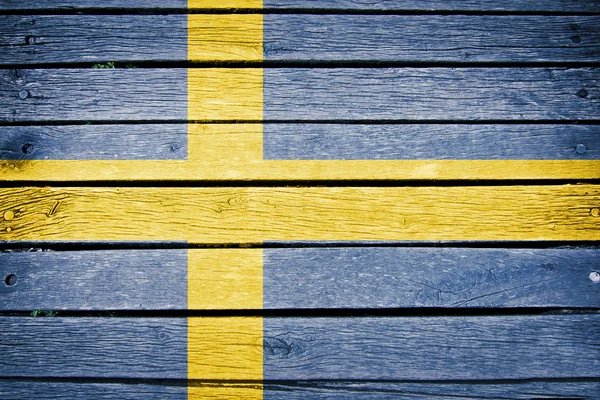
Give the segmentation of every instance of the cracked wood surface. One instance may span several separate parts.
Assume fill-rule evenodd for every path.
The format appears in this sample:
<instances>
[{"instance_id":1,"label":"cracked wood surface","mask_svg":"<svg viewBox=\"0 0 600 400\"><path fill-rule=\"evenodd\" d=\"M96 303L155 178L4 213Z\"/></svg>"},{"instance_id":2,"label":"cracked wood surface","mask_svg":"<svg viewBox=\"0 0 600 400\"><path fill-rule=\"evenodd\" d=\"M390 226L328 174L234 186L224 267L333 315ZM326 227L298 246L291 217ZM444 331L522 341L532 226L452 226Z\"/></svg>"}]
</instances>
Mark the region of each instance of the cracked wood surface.
<instances>
[{"instance_id":1,"label":"cracked wood surface","mask_svg":"<svg viewBox=\"0 0 600 400\"><path fill-rule=\"evenodd\" d=\"M365 15L292 15L268 14L80 15L0 15L0 64L88 63L115 60L126 62L139 61L288 61L321 61L459 62L467 63L488 62L502 63L541 62L561 63L596 62L600 54L600 37L596 28L600 23L600 18L593 16L507 16Z\"/></svg>"},{"instance_id":2,"label":"cracked wood surface","mask_svg":"<svg viewBox=\"0 0 600 400\"><path fill-rule=\"evenodd\" d=\"M600 390L600 382L593 380L549 381L496 382L492 381L484 383L450 383L346 382L316 381L251 383L211 382L189 381L189 388L183 385L163 383L108 383L43 381L39 379L26 381L11 379L0 380L0 390L12 399L54 399L58 396L62 399L72 399L91 398L105 400L117 398L127 400L137 399L180 400L188 400L188 392L205 399L248 400L267 399L271 400L304 399L373 399L377 400L408 399L425 396L434 399L470 399L493 398L530 400L532 396L538 398L566 398L593 399Z\"/></svg>"},{"instance_id":3,"label":"cracked wood surface","mask_svg":"<svg viewBox=\"0 0 600 400\"><path fill-rule=\"evenodd\" d=\"M405 240L409 241L464 240L598 240L600 236L600 189L598 185L555 185L551 186L447 187L334 187L148 188L111 188L103 187L41 188L33 187L0 189L0 208L6 217L0 223L0 240L56 240L67 241L106 240L134 240L187 241L191 243L259 243L263 241L310 240Z\"/></svg>"},{"instance_id":4,"label":"cracked wood surface","mask_svg":"<svg viewBox=\"0 0 600 400\"><path fill-rule=\"evenodd\" d=\"M262 121L340 121L345 120L366 121L373 120L428 121L551 120L596 120L600 118L597 93L600 71L594 68L362 68L359 75L356 68L249 68L141 69L11 69L0 71L0 122L91 121Z\"/></svg>"},{"instance_id":5,"label":"cracked wood surface","mask_svg":"<svg viewBox=\"0 0 600 400\"><path fill-rule=\"evenodd\" d=\"M178 379L313 380L481 380L485 379L590 378L597 377L600 355L597 343L600 321L598 314L582 315L541 315L422 318L418 317L286 318L265 317L127 318L61 318L1 317L0 346L3 355L0 372L4 377L80 377Z\"/></svg>"},{"instance_id":6,"label":"cracked wood surface","mask_svg":"<svg viewBox=\"0 0 600 400\"><path fill-rule=\"evenodd\" d=\"M594 308L600 303L600 286L590 279L590 271L600 271L600 250L596 248L522 249L395 247L204 249L170 249L7 252L0 254L0 279L14 274L17 284L12 286L0 285L1 310L51 309L56 310L100 310L309 309L446 308L529 308L533 307Z\"/></svg>"},{"instance_id":7,"label":"cracked wood surface","mask_svg":"<svg viewBox=\"0 0 600 400\"><path fill-rule=\"evenodd\" d=\"M136 9L186 9L235 8L248 8L253 9L264 8L287 9L293 12L298 9L369 10L406 11L475 11L510 12L546 12L569 13L595 13L600 12L600 4L595 0L584 1L562 0L530 0L526 2L518 0L499 0L492 2L485 0L338 0L334 1L328 0L132 0L125 2L121 0L107 0L100 2L92 0L46 0L42 2L34 0L4 0L0 5L0 10L50 10L55 9L75 12L81 9L119 9L123 10Z\"/></svg>"}]
</instances>

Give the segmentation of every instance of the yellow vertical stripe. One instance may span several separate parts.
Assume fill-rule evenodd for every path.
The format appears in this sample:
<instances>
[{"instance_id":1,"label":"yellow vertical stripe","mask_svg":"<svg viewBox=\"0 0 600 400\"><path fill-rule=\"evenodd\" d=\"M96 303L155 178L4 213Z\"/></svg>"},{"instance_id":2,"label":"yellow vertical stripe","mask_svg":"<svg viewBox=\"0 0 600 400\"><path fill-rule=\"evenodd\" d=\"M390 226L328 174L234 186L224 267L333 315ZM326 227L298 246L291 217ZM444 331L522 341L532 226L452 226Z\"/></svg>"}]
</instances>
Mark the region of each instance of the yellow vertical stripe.
<instances>
[{"instance_id":1,"label":"yellow vertical stripe","mask_svg":"<svg viewBox=\"0 0 600 400\"><path fill-rule=\"evenodd\" d=\"M204 310L209 309L263 309L263 272L262 249L212 249L188 250L188 308Z\"/></svg>"},{"instance_id":2,"label":"yellow vertical stripe","mask_svg":"<svg viewBox=\"0 0 600 400\"><path fill-rule=\"evenodd\" d=\"M262 120L263 112L263 70L259 68L194 68L188 70L188 117L191 121L214 120Z\"/></svg>"},{"instance_id":3,"label":"yellow vertical stripe","mask_svg":"<svg viewBox=\"0 0 600 400\"><path fill-rule=\"evenodd\" d=\"M222 8L238 8L259 9L263 8L263 0L188 0L188 9L199 9Z\"/></svg>"},{"instance_id":4,"label":"yellow vertical stripe","mask_svg":"<svg viewBox=\"0 0 600 400\"><path fill-rule=\"evenodd\" d=\"M263 379L263 321L261 317L189 317L188 322L188 379L197 380L236 380L259 381Z\"/></svg>"},{"instance_id":5,"label":"yellow vertical stripe","mask_svg":"<svg viewBox=\"0 0 600 400\"><path fill-rule=\"evenodd\" d=\"M244 380L259 381L263 380L262 333L262 317L237 317L209 318L188 318L188 377L191 381L188 390L188 399L263 399L261 384L203 384L194 380ZM188 262L188 309L261 309L263 305L262 250L216 249L199 251L190 250ZM189 121L222 120L263 120L263 69L231 68L195 68L188 70L188 117ZM191 14L188 18L188 59L195 61L263 61L262 14L209 15ZM238 163L256 162L262 160L262 124L248 125L241 128L247 141L238 141L239 136L209 129L205 126L190 124L188 128L188 159L192 162L207 162L221 164L225 170ZM194 1L189 0L188 8L262 8L262 1L244 0ZM245 156L249 151L239 151L241 146L252 151L250 157Z\"/></svg>"},{"instance_id":6,"label":"yellow vertical stripe","mask_svg":"<svg viewBox=\"0 0 600 400\"><path fill-rule=\"evenodd\" d=\"M259 14L229 14L225 15L205 14L188 14L188 59L194 61L263 61L263 16Z\"/></svg>"}]
</instances>

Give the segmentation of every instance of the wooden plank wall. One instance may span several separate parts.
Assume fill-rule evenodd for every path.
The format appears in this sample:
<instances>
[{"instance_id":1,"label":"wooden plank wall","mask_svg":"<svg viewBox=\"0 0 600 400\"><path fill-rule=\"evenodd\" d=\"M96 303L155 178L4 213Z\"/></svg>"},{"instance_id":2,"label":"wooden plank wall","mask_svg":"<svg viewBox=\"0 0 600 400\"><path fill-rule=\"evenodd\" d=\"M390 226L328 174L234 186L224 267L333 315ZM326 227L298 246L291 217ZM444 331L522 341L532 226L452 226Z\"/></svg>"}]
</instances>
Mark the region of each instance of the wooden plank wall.
<instances>
[{"instance_id":1,"label":"wooden plank wall","mask_svg":"<svg viewBox=\"0 0 600 400\"><path fill-rule=\"evenodd\" d=\"M599 398L600 392L600 2L571 0L517 1L210 0L60 1L4 0L0 7L0 398L206 399Z\"/></svg>"}]
</instances>

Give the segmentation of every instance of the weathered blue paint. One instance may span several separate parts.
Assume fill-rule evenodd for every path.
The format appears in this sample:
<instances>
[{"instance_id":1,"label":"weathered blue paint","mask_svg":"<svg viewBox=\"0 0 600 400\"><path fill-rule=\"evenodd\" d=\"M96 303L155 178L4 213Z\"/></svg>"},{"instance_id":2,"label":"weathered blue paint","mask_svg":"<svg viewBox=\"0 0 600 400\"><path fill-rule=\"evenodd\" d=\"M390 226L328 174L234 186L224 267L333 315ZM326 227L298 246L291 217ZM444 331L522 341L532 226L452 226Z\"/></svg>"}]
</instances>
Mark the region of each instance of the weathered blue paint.
<instances>
[{"instance_id":1,"label":"weathered blue paint","mask_svg":"<svg viewBox=\"0 0 600 400\"><path fill-rule=\"evenodd\" d=\"M264 72L264 120L330 121L359 120L443 121L520 120L587 120L600 118L600 98L595 94L600 87L600 70L592 68L561 69L553 68L365 68L358 69L349 68L266 68Z\"/></svg>"},{"instance_id":2,"label":"weathered blue paint","mask_svg":"<svg viewBox=\"0 0 600 400\"><path fill-rule=\"evenodd\" d=\"M596 125L484 125L446 124L314 124L265 124L263 128L263 158L271 160L595 160L600 159L600 127Z\"/></svg>"},{"instance_id":3,"label":"weathered blue paint","mask_svg":"<svg viewBox=\"0 0 600 400\"><path fill-rule=\"evenodd\" d=\"M311 9L360 10L415 11L421 10L432 11L521 11L535 12L539 11L562 12L600 12L600 5L594 1L552 0L530 0L526 2L518 0L499 0L492 2L484 0L336 0L263 0L263 8L290 9ZM42 2L35 0L3 0L0 4L0 10L58 9L63 10L96 9L185 9L188 4L187 0L132 0L125 2L121 0L107 0L100 2L93 0L46 0Z\"/></svg>"},{"instance_id":4,"label":"weathered blue paint","mask_svg":"<svg viewBox=\"0 0 600 400\"><path fill-rule=\"evenodd\" d=\"M5 160L176 160L187 159L188 149L187 124L153 124L117 125L108 125L6 126L0 126L0 159Z\"/></svg>"},{"instance_id":5,"label":"weathered blue paint","mask_svg":"<svg viewBox=\"0 0 600 400\"><path fill-rule=\"evenodd\" d=\"M122 378L187 379L187 318L124 318L90 317L73 318L53 317L0 317L0 350L3 361L0 365L0 377L41 377Z\"/></svg>"},{"instance_id":6,"label":"weathered blue paint","mask_svg":"<svg viewBox=\"0 0 600 400\"><path fill-rule=\"evenodd\" d=\"M391 400L396 399L412 399L416 396L437 399L445 399L459 396L464 399L498 398L525 399L529 400L534 396L538 398L563 398L594 399L600 391L600 383L596 380L578 380L569 381L553 381L542 380L534 381L469 383L423 382L424 383L317 381L275 382L266 382L259 385L248 383L226 382L196 383L210 387L248 387L249 397L256 397L271 400L304 400L309 398L318 400L361 399ZM0 381L0 392L11 400L50 399L96 399L103 400L126 399L187 400L187 384L194 385L196 382L186 380L166 382L162 381L147 383L143 381L115 382L60 382L55 381L4 379Z\"/></svg>"},{"instance_id":7,"label":"weathered blue paint","mask_svg":"<svg viewBox=\"0 0 600 400\"><path fill-rule=\"evenodd\" d=\"M86 121L160 121L168 120L182 121L187 120L187 69L177 68L167 69L88 69L10 69L0 70L0 86L4 92L0 99L0 122Z\"/></svg>"},{"instance_id":8,"label":"weathered blue paint","mask_svg":"<svg viewBox=\"0 0 600 400\"><path fill-rule=\"evenodd\" d=\"M515 379L586 377L597 377L600 366L600 349L597 345L600 331L600 316L596 314L584 315L527 315L517 316L406 318L383 317L347 318L265 318L263 322L264 337L264 378L274 380L307 380L311 379L344 380L460 380Z\"/></svg>"},{"instance_id":9,"label":"weathered blue paint","mask_svg":"<svg viewBox=\"0 0 600 400\"><path fill-rule=\"evenodd\" d=\"M580 16L475 16L362 15L300 15L264 14L264 59L271 61L377 61L402 62L496 62L500 63L533 62L596 62L600 56L600 36L597 29L600 24L600 18Z\"/></svg>"},{"instance_id":10,"label":"weathered blue paint","mask_svg":"<svg viewBox=\"0 0 600 400\"><path fill-rule=\"evenodd\" d=\"M309 308L354 308L479 307L483 308L518 307L596 307L600 302L600 284L595 284L588 278L591 270L600 270L600 249L491 249L394 247L351 247L347 248L300 248L264 249L264 289L263 300L265 309Z\"/></svg>"},{"instance_id":11,"label":"weathered blue paint","mask_svg":"<svg viewBox=\"0 0 600 400\"><path fill-rule=\"evenodd\" d=\"M187 250L108 250L32 252L0 252L0 310L32 310L39 309L62 310L150 310L187 309ZM16 276L16 284L9 286L3 280L10 275Z\"/></svg>"}]
</instances>

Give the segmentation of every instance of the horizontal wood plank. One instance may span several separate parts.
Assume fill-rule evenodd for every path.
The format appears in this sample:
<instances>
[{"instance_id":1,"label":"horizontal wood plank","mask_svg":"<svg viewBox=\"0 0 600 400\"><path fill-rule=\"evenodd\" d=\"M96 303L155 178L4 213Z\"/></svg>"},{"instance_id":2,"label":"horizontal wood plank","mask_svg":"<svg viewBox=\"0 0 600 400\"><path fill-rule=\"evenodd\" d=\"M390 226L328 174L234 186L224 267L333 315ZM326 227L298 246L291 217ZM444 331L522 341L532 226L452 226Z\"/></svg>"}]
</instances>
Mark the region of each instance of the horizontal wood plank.
<instances>
[{"instance_id":1,"label":"horizontal wood plank","mask_svg":"<svg viewBox=\"0 0 600 400\"><path fill-rule=\"evenodd\" d=\"M0 209L5 217L0 221L0 241L20 240L134 240L188 241L192 243L253 243L272 240L431 240L600 240L600 187L596 185L565 185L561 186L450 187L282 187L200 188L106 188L102 187L48 188L6 188L0 190Z\"/></svg>"},{"instance_id":2,"label":"horizontal wood plank","mask_svg":"<svg viewBox=\"0 0 600 400\"><path fill-rule=\"evenodd\" d=\"M268 160L487 160L573 160L600 159L600 125L563 125L437 124L264 124L263 129L263 157Z\"/></svg>"},{"instance_id":3,"label":"horizontal wood plank","mask_svg":"<svg viewBox=\"0 0 600 400\"><path fill-rule=\"evenodd\" d=\"M289 9L300 8L309 9L364 10L413 11L417 10L432 11L502 11L549 12L600 12L600 5L594 1L552 0L532 0L525 2L517 0L499 0L492 3L485 0L427 0L423 1L413 0L338 0L334 1L324 0L227 0L168 0L164 1L154 0L140 0L124 2L117 0L108 0L101 2L90 0L49 0L42 2L31 0L4 0L0 5L0 10L38 10L58 9L65 10L118 8L123 9L179 9L188 7L192 9L215 8L266 8Z\"/></svg>"},{"instance_id":4,"label":"horizontal wood plank","mask_svg":"<svg viewBox=\"0 0 600 400\"><path fill-rule=\"evenodd\" d=\"M317 381L288 383L271 382L258 384L254 383L234 383L220 382L208 383L192 381L179 383L113 383L26 381L3 378L0 382L0 391L13 400L46 399L79 399L83 398L132 400L141 398L162 400L213 399L234 399L253 400L262 398L269 399L346 399L350 396L354 399L412 399L416 396L424 396L435 399L445 399L450 397L460 399L500 398L506 399L562 398L593 399L600 390L600 383L594 380L562 381L528 381L508 383L493 382L465 384L455 383L416 383L374 382L368 383Z\"/></svg>"},{"instance_id":5,"label":"horizontal wood plank","mask_svg":"<svg viewBox=\"0 0 600 400\"><path fill-rule=\"evenodd\" d=\"M459 307L585 307L596 308L600 303L600 285L590 281L590 272L600 270L600 249L475 249L457 248L366 248L265 249L263 254L264 294L264 308L315 308L446 307L450 308Z\"/></svg>"},{"instance_id":6,"label":"horizontal wood plank","mask_svg":"<svg viewBox=\"0 0 600 400\"><path fill-rule=\"evenodd\" d=\"M281 181L354 179L358 180L489 179L600 179L598 125L436 124L214 124L171 124L50 125L32 126L0 126L0 180L12 181L183 180L276 180Z\"/></svg>"},{"instance_id":7,"label":"horizontal wood plank","mask_svg":"<svg viewBox=\"0 0 600 400\"><path fill-rule=\"evenodd\" d=\"M156 61L364 61L421 62L490 62L503 63L526 62L596 62L600 54L600 36L597 31L600 19L592 16L472 16L338 15L235 14L231 15L174 14L170 15L8 15L0 16L0 64L20 64Z\"/></svg>"},{"instance_id":8,"label":"horizontal wood plank","mask_svg":"<svg viewBox=\"0 0 600 400\"><path fill-rule=\"evenodd\" d=\"M493 120L592 120L600 118L598 90L600 73L597 69L578 68L572 69L544 68L515 69L511 68L394 68L358 69L348 68L316 69L304 68L242 69L130 69L0 70L0 84L5 89L0 94L0 122L80 121L201 120L312 120L406 120L411 121L434 120L444 121L461 120L470 121Z\"/></svg>"},{"instance_id":9,"label":"horizontal wood plank","mask_svg":"<svg viewBox=\"0 0 600 400\"><path fill-rule=\"evenodd\" d=\"M264 106L263 117L267 120L365 120L373 119L400 120L529 120L540 119L553 120L576 119L584 120L598 118L600 109L596 92L600 80L596 77L600 72L594 69L525 69L503 68L493 69L467 68L445 69L400 69L396 68L370 69L264 69Z\"/></svg>"},{"instance_id":10,"label":"horizontal wood plank","mask_svg":"<svg viewBox=\"0 0 600 400\"><path fill-rule=\"evenodd\" d=\"M179 160L187 158L188 148L188 128L186 124L156 124L116 125L56 125L34 126L0 126L1 139L0 160L114 160ZM574 141L583 142L584 138L579 136Z\"/></svg>"},{"instance_id":11,"label":"horizontal wood plank","mask_svg":"<svg viewBox=\"0 0 600 400\"><path fill-rule=\"evenodd\" d=\"M24 161L29 160L155 160L188 159L188 145L195 146L189 151L199 158L210 159L212 150L199 136L212 136L215 141L223 141L235 133L237 141L245 145L235 148L236 162L231 168L236 168L244 151L247 159L256 158L258 163L261 157L249 143L262 144L262 158L267 160L600 160L600 125L546 124L541 125L473 124L289 124L283 123L262 125L262 139L239 124L190 126L181 124L145 124L0 126L1 141L0 160ZM219 151L219 159L225 159L223 152Z\"/></svg>"},{"instance_id":12,"label":"horizontal wood plank","mask_svg":"<svg viewBox=\"0 0 600 400\"><path fill-rule=\"evenodd\" d=\"M263 318L263 331L211 331L210 324L221 323L234 328L233 321L256 320L260 318L189 318L191 332L186 318L61 318L1 317L0 346L3 356L0 372L5 377L84 377L176 379L235 379L247 368L245 354L256 355L265 380L339 379L344 380L444 380L592 378L597 376L600 356L597 344L600 321L598 314L583 315L410 318ZM200 374L195 372L198 367L208 372Z\"/></svg>"},{"instance_id":13,"label":"horizontal wood plank","mask_svg":"<svg viewBox=\"0 0 600 400\"><path fill-rule=\"evenodd\" d=\"M8 252L0 253L0 278L6 283L12 275L13 285L0 285L0 310L132 310L209 309L403 308L424 307L492 307L533 307L596 308L600 303L600 285L590 280L590 273L600 270L600 250L571 248L557 249L507 249L350 247L346 248L218 249L195 249Z\"/></svg>"}]
</instances>

